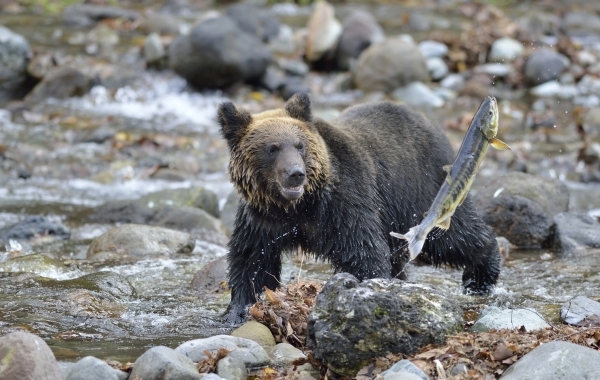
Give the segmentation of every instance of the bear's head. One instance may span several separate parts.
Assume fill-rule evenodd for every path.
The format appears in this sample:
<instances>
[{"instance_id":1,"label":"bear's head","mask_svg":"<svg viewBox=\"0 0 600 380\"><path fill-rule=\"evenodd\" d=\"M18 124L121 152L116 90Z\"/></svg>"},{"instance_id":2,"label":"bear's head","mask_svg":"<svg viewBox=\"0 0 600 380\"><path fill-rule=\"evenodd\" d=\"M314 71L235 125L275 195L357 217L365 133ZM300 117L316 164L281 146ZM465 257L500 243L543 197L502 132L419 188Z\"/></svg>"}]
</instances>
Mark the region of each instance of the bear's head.
<instances>
[{"instance_id":1,"label":"bear's head","mask_svg":"<svg viewBox=\"0 0 600 380\"><path fill-rule=\"evenodd\" d=\"M252 115L248 111L236 108L231 102L224 103L219 107L218 116L222 136L226 139L231 156L229 166L230 179L245 201L260 209L265 209L272 205L286 209L294 205L307 193L311 193L324 186L330 178L330 164L326 145L313 124L310 100L307 94L296 94L288 101L283 109L272 110Z\"/></svg>"}]
</instances>

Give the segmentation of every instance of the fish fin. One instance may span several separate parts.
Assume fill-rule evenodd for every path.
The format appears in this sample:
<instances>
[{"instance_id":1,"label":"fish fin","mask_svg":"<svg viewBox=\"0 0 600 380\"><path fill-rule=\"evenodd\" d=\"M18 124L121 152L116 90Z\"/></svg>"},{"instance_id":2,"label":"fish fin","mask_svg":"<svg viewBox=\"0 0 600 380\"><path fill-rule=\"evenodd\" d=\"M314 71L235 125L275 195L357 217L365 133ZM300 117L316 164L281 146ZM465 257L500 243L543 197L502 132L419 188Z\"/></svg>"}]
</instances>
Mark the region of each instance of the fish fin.
<instances>
[{"instance_id":1,"label":"fish fin","mask_svg":"<svg viewBox=\"0 0 600 380\"><path fill-rule=\"evenodd\" d=\"M496 149L499 150L512 150L509 145L500 140L496 138L494 138L490 141L490 145Z\"/></svg>"},{"instance_id":2,"label":"fish fin","mask_svg":"<svg viewBox=\"0 0 600 380\"><path fill-rule=\"evenodd\" d=\"M452 217L449 217L445 219L439 222L439 223L435 225L440 228L440 229L447 230L450 228L451 218Z\"/></svg>"},{"instance_id":3,"label":"fish fin","mask_svg":"<svg viewBox=\"0 0 600 380\"><path fill-rule=\"evenodd\" d=\"M420 253L424 245L426 237L419 237L417 232L420 226L413 227L404 235L394 232L390 232L391 236L406 240L408 241L408 248L410 256L409 261L414 260Z\"/></svg>"},{"instance_id":4,"label":"fish fin","mask_svg":"<svg viewBox=\"0 0 600 380\"><path fill-rule=\"evenodd\" d=\"M448 173L447 174L446 179L445 179L448 184L450 184L452 183L451 172L452 166L450 165L445 165L444 167L443 165L443 170Z\"/></svg>"}]
</instances>

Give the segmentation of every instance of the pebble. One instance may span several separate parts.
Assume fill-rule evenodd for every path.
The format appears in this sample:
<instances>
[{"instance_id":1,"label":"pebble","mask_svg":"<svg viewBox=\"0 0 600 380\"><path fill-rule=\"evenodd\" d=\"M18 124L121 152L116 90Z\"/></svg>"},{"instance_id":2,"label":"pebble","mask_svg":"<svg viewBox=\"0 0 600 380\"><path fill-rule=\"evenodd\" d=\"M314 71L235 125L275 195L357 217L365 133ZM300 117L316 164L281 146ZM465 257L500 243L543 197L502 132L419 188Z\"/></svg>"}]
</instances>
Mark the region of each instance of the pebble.
<instances>
[{"instance_id":1,"label":"pebble","mask_svg":"<svg viewBox=\"0 0 600 380\"><path fill-rule=\"evenodd\" d=\"M425 58L432 58L434 57L441 58L447 55L449 49L447 45L443 43L435 41L429 40L424 40L419 43L418 46L419 49Z\"/></svg>"},{"instance_id":2,"label":"pebble","mask_svg":"<svg viewBox=\"0 0 600 380\"><path fill-rule=\"evenodd\" d=\"M160 36L156 33L152 33L145 39L143 50L146 63L151 64L159 61L166 56L166 52L161 40Z\"/></svg>"},{"instance_id":3,"label":"pebble","mask_svg":"<svg viewBox=\"0 0 600 380\"><path fill-rule=\"evenodd\" d=\"M392 93L392 97L403 102L410 106L420 107L424 106L435 107L440 107L444 105L444 99L431 90L427 85L421 82L411 82L409 85L395 89Z\"/></svg>"},{"instance_id":4,"label":"pebble","mask_svg":"<svg viewBox=\"0 0 600 380\"><path fill-rule=\"evenodd\" d=\"M512 72L512 67L510 64L492 63L485 64L479 65L474 69L475 73L485 73L493 76L502 77L506 76Z\"/></svg>"},{"instance_id":5,"label":"pebble","mask_svg":"<svg viewBox=\"0 0 600 380\"><path fill-rule=\"evenodd\" d=\"M442 58L438 57L427 58L426 64L432 79L435 80L439 80L445 77L449 73L449 69L447 65Z\"/></svg>"},{"instance_id":6,"label":"pebble","mask_svg":"<svg viewBox=\"0 0 600 380\"><path fill-rule=\"evenodd\" d=\"M454 74L452 73L450 74L440 81L440 86L444 88L447 88L456 92L457 92L461 91L464 87L465 83L465 79L462 75L458 74Z\"/></svg>"},{"instance_id":7,"label":"pebble","mask_svg":"<svg viewBox=\"0 0 600 380\"><path fill-rule=\"evenodd\" d=\"M498 39L494 41L490 49L490 52L488 56L488 61L493 62L510 62L521 56L525 52L525 47L523 43L512 38L508 37L504 37Z\"/></svg>"}]
</instances>

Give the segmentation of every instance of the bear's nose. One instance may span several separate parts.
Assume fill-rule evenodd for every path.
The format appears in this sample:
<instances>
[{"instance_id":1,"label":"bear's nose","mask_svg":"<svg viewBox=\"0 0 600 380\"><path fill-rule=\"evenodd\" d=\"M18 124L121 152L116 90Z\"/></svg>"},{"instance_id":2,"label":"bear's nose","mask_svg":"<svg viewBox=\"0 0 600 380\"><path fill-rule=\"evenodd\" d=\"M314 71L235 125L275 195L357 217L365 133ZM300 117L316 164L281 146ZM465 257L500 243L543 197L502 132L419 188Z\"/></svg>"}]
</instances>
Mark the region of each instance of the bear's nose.
<instances>
[{"instance_id":1,"label":"bear's nose","mask_svg":"<svg viewBox=\"0 0 600 380\"><path fill-rule=\"evenodd\" d=\"M286 170L287 178L286 183L289 187L293 187L302 185L306 176L304 171L303 168L297 166Z\"/></svg>"}]
</instances>

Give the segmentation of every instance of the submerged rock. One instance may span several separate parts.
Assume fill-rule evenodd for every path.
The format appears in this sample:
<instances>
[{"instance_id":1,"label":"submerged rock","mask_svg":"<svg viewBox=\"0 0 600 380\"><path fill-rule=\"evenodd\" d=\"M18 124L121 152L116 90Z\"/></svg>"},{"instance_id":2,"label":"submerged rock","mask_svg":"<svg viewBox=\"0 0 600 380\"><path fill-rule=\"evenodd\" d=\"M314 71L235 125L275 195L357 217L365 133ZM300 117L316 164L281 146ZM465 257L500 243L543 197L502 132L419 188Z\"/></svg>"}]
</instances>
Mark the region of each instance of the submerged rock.
<instances>
[{"instance_id":1,"label":"submerged rock","mask_svg":"<svg viewBox=\"0 0 600 380\"><path fill-rule=\"evenodd\" d=\"M178 353L173 349L163 346L157 346L148 350L137 359L130 374L130 379L157 380L198 380L202 378L193 362L187 357Z\"/></svg>"},{"instance_id":2,"label":"submerged rock","mask_svg":"<svg viewBox=\"0 0 600 380\"><path fill-rule=\"evenodd\" d=\"M596 219L585 213L560 213L553 218L554 223L551 229L551 241L550 246L563 254L570 254L587 251L591 248L600 248L600 222Z\"/></svg>"},{"instance_id":3,"label":"submerged rock","mask_svg":"<svg viewBox=\"0 0 600 380\"><path fill-rule=\"evenodd\" d=\"M59 281L49 281L39 280L44 286L67 289L81 289L91 291L97 293L106 294L118 298L130 297L136 295L136 290L127 279L118 273L107 271L102 271L100 272L92 273L74 279Z\"/></svg>"},{"instance_id":4,"label":"submerged rock","mask_svg":"<svg viewBox=\"0 0 600 380\"><path fill-rule=\"evenodd\" d=\"M132 11L116 7L88 4L75 4L66 8L63 12L62 17L64 23L70 26L90 26L100 21L107 19L120 19L134 21L140 18L139 13Z\"/></svg>"},{"instance_id":5,"label":"submerged rock","mask_svg":"<svg viewBox=\"0 0 600 380\"><path fill-rule=\"evenodd\" d=\"M63 380L63 376L53 353L44 340L37 336L27 332L17 331L0 337L0 379L24 379L47 380Z\"/></svg>"},{"instance_id":6,"label":"submerged rock","mask_svg":"<svg viewBox=\"0 0 600 380\"><path fill-rule=\"evenodd\" d=\"M572 325L587 327L591 326L600 327L600 303L583 296L578 296L568 301L561 306L560 313L561 320L565 323Z\"/></svg>"},{"instance_id":7,"label":"submerged rock","mask_svg":"<svg viewBox=\"0 0 600 380\"><path fill-rule=\"evenodd\" d=\"M600 371L600 353L596 350L568 342L558 341L555 341L543 344L531 351L506 370L500 379L505 380L547 380L596 379Z\"/></svg>"},{"instance_id":8,"label":"submerged rock","mask_svg":"<svg viewBox=\"0 0 600 380\"><path fill-rule=\"evenodd\" d=\"M175 351L189 358L194 362L198 362L207 358L205 351L211 351L214 355L221 347L231 352L228 355L239 359L243 361L247 367L258 367L270 364L270 359L264 348L252 340L225 335L218 335L207 338L188 341L183 343L176 348Z\"/></svg>"},{"instance_id":9,"label":"submerged rock","mask_svg":"<svg viewBox=\"0 0 600 380\"><path fill-rule=\"evenodd\" d=\"M314 356L325 364L333 371L343 375L352 376L372 358L383 356L391 352L411 354L428 344L442 344L446 335L462 330L462 312L455 302L432 287L395 280L373 279L360 282L348 273L340 273L331 278L317 297L316 304L308 319L307 338L307 345L313 352Z\"/></svg>"},{"instance_id":10,"label":"submerged rock","mask_svg":"<svg viewBox=\"0 0 600 380\"><path fill-rule=\"evenodd\" d=\"M1 25L0 26L0 101L4 101L24 95L24 85L27 79L27 67L32 53L29 45L26 39L22 36Z\"/></svg>"},{"instance_id":11,"label":"submerged rock","mask_svg":"<svg viewBox=\"0 0 600 380\"><path fill-rule=\"evenodd\" d=\"M523 327L528 331L533 331L552 327L533 309L528 308L522 309L503 309L493 306L489 306L483 310L473 326L471 327L471 331L476 332L487 332L491 330L509 329L511 330Z\"/></svg>"}]
</instances>

